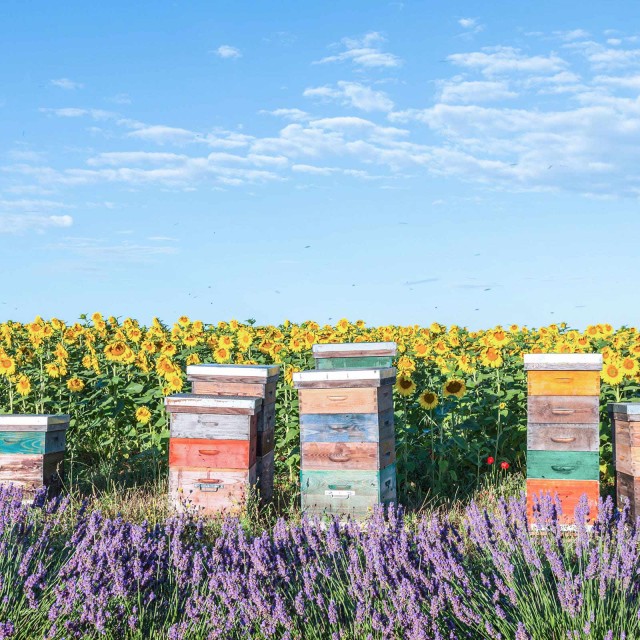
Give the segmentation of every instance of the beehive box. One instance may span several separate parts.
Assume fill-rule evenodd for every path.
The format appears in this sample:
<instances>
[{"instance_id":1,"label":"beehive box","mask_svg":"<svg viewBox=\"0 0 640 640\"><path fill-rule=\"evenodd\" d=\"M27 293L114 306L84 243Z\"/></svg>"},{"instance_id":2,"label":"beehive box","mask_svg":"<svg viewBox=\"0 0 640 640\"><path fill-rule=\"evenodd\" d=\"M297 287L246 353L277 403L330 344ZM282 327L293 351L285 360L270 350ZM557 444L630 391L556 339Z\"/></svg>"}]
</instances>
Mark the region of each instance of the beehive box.
<instances>
[{"instance_id":1,"label":"beehive box","mask_svg":"<svg viewBox=\"0 0 640 640\"><path fill-rule=\"evenodd\" d=\"M370 514L374 504L396 502L395 437L393 415L393 385L396 375L395 368L371 369L318 370L295 373L293 379L299 394L301 444L301 501L303 511L313 514L339 514L362 518Z\"/></svg>"},{"instance_id":2,"label":"beehive box","mask_svg":"<svg viewBox=\"0 0 640 640\"><path fill-rule=\"evenodd\" d=\"M43 486L47 486L54 490L59 488L66 443L66 433L70 419L68 415L41 415L9 414L0 416L0 482L13 484L22 488L29 494Z\"/></svg>"},{"instance_id":3,"label":"beehive box","mask_svg":"<svg viewBox=\"0 0 640 640\"><path fill-rule=\"evenodd\" d=\"M224 512L236 513L242 509L246 501L248 489L256 484L257 464L257 422L262 403L261 398L182 394L177 394L165 398L165 406L170 415L169 472L169 487L170 499L176 508L182 509L187 501L202 509L205 514Z\"/></svg>"},{"instance_id":4,"label":"beehive box","mask_svg":"<svg viewBox=\"0 0 640 640\"><path fill-rule=\"evenodd\" d=\"M273 492L273 476L275 429L276 392L279 373L279 365L200 364L187 366L187 380L192 383L192 392L196 394L214 395L224 397L256 397L262 399L262 405L257 416L257 446L256 453L257 475L257 486L263 501L271 500Z\"/></svg>"},{"instance_id":5,"label":"beehive box","mask_svg":"<svg viewBox=\"0 0 640 640\"><path fill-rule=\"evenodd\" d=\"M397 352L397 346L395 342L363 343L318 344L313 345L312 350L317 369L322 370L366 368L391 368Z\"/></svg>"},{"instance_id":6,"label":"beehive box","mask_svg":"<svg viewBox=\"0 0 640 640\"><path fill-rule=\"evenodd\" d=\"M534 523L533 512L534 498L547 493L558 496L563 510L559 520L563 526L574 524L574 511L582 495L587 495L590 521L596 518L599 493L599 399L602 358L601 354L525 354L524 361L528 386L527 447L527 499L530 522Z\"/></svg>"},{"instance_id":7,"label":"beehive box","mask_svg":"<svg viewBox=\"0 0 640 640\"><path fill-rule=\"evenodd\" d=\"M613 457L616 476L616 500L618 508L623 508L625 498L629 500L631 516L634 520L640 516L640 402L633 403L609 403L608 411L612 426L613 438Z\"/></svg>"}]
</instances>

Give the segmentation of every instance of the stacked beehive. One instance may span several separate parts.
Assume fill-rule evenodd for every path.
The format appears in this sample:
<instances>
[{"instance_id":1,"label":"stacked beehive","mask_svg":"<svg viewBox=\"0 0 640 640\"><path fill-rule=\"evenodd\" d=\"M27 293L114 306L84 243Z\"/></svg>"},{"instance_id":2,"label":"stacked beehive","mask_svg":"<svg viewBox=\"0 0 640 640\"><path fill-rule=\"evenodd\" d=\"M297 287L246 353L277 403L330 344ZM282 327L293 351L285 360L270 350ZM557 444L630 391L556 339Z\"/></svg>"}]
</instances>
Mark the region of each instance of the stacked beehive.
<instances>
[{"instance_id":1,"label":"stacked beehive","mask_svg":"<svg viewBox=\"0 0 640 640\"><path fill-rule=\"evenodd\" d=\"M591 520L596 516L599 491L599 400L602 359L601 354L525 354L524 365L528 375L527 476L527 499L530 522L534 521L532 514L534 499L542 493L558 494L562 506L561 525L571 525L574 521L574 511L581 496L587 494Z\"/></svg>"},{"instance_id":2,"label":"stacked beehive","mask_svg":"<svg viewBox=\"0 0 640 640\"><path fill-rule=\"evenodd\" d=\"M613 454L616 473L616 498L618 507L623 508L623 498L629 499L631 515L634 520L640 515L640 403L609 403L608 409L611 420L613 436Z\"/></svg>"},{"instance_id":3,"label":"stacked beehive","mask_svg":"<svg viewBox=\"0 0 640 640\"><path fill-rule=\"evenodd\" d=\"M397 371L390 366L395 350L395 343L359 344L317 345L314 349L318 369L294 374L294 384L299 391L301 446L301 498L303 511L313 514L339 514L362 518L370 513L375 504L396 502L396 481L393 400L393 386ZM351 363L362 368L347 368Z\"/></svg>"},{"instance_id":4,"label":"stacked beehive","mask_svg":"<svg viewBox=\"0 0 640 640\"><path fill-rule=\"evenodd\" d=\"M221 512L239 512L246 501L248 487L256 485L257 420L262 406L262 399L251 397L225 397L210 395L176 394L165 398L165 406L170 415L169 474L169 488L170 498L177 509L181 509L187 501L200 508L206 515Z\"/></svg>"},{"instance_id":5,"label":"stacked beehive","mask_svg":"<svg viewBox=\"0 0 640 640\"><path fill-rule=\"evenodd\" d=\"M263 401L257 416L256 470L258 490L263 501L271 500L273 492L276 390L279 373L279 365L238 365L204 364L187 366L187 380L192 383L192 393L197 394L217 395L223 397L256 397Z\"/></svg>"},{"instance_id":6,"label":"stacked beehive","mask_svg":"<svg viewBox=\"0 0 640 640\"><path fill-rule=\"evenodd\" d=\"M60 474L63 462L66 443L66 430L69 425L69 415L10 415L0 415L0 482L13 484L22 487L28 494L43 486L58 488L60 483Z\"/></svg>"}]
</instances>

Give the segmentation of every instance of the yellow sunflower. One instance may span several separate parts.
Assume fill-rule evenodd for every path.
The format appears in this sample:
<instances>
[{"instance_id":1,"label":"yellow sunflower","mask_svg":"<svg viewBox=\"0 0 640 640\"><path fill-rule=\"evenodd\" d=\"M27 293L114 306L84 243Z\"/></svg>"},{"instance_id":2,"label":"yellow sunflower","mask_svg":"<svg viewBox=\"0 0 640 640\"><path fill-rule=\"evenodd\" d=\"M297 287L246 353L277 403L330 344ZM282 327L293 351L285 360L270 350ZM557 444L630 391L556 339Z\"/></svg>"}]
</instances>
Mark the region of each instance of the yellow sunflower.
<instances>
[{"instance_id":1,"label":"yellow sunflower","mask_svg":"<svg viewBox=\"0 0 640 640\"><path fill-rule=\"evenodd\" d=\"M443 387L443 392L445 396L455 396L459 398L463 396L466 391L466 384L462 379L454 378L446 382Z\"/></svg>"},{"instance_id":2,"label":"yellow sunflower","mask_svg":"<svg viewBox=\"0 0 640 640\"><path fill-rule=\"evenodd\" d=\"M425 390L419 395L418 400L420 406L427 410L430 410L434 408L438 405L438 398L437 394L429 390Z\"/></svg>"},{"instance_id":3,"label":"yellow sunflower","mask_svg":"<svg viewBox=\"0 0 640 640\"><path fill-rule=\"evenodd\" d=\"M137 422L141 424L147 424L150 420L151 416L151 412L146 406L142 406L136 410L135 415Z\"/></svg>"},{"instance_id":4,"label":"yellow sunflower","mask_svg":"<svg viewBox=\"0 0 640 640\"><path fill-rule=\"evenodd\" d=\"M250 332L245 329L240 329L237 334L237 338L238 344L242 350L246 350L251 346L252 342L252 336Z\"/></svg>"},{"instance_id":5,"label":"yellow sunflower","mask_svg":"<svg viewBox=\"0 0 640 640\"><path fill-rule=\"evenodd\" d=\"M31 389L31 384L28 377L25 375L20 375L16 383L16 390L18 394L24 397L30 393Z\"/></svg>"},{"instance_id":6,"label":"yellow sunflower","mask_svg":"<svg viewBox=\"0 0 640 640\"><path fill-rule=\"evenodd\" d=\"M220 364L228 362L231 358L231 353L229 349L220 345L219 347L214 350L213 355L216 362Z\"/></svg>"},{"instance_id":7,"label":"yellow sunflower","mask_svg":"<svg viewBox=\"0 0 640 640\"><path fill-rule=\"evenodd\" d=\"M500 351L492 347L483 350L480 357L480 361L482 365L494 368L499 368L503 363L503 359Z\"/></svg>"},{"instance_id":8,"label":"yellow sunflower","mask_svg":"<svg viewBox=\"0 0 640 640\"><path fill-rule=\"evenodd\" d=\"M193 353L188 356L186 360L186 364L189 365L201 364L201 359L197 353Z\"/></svg>"},{"instance_id":9,"label":"yellow sunflower","mask_svg":"<svg viewBox=\"0 0 640 640\"><path fill-rule=\"evenodd\" d=\"M336 326L337 331L340 333L345 333L349 331L350 325L349 321L345 318L341 318L338 322Z\"/></svg>"},{"instance_id":10,"label":"yellow sunflower","mask_svg":"<svg viewBox=\"0 0 640 640\"><path fill-rule=\"evenodd\" d=\"M398 370L402 373L410 374L416 370L416 365L414 361L410 358L406 356L401 356L397 362L397 366Z\"/></svg>"},{"instance_id":11,"label":"yellow sunflower","mask_svg":"<svg viewBox=\"0 0 640 640\"><path fill-rule=\"evenodd\" d=\"M425 340L419 339L414 343L413 347L416 357L425 358L429 355L430 350L428 345Z\"/></svg>"},{"instance_id":12,"label":"yellow sunflower","mask_svg":"<svg viewBox=\"0 0 640 640\"><path fill-rule=\"evenodd\" d=\"M620 366L625 376L629 377L633 377L638 371L638 364L637 360L629 357L625 357L622 361Z\"/></svg>"},{"instance_id":13,"label":"yellow sunflower","mask_svg":"<svg viewBox=\"0 0 640 640\"><path fill-rule=\"evenodd\" d=\"M131 349L122 341L115 341L117 342L110 343L105 346L104 351L106 358L111 361L120 362L126 361L132 353Z\"/></svg>"},{"instance_id":14,"label":"yellow sunflower","mask_svg":"<svg viewBox=\"0 0 640 640\"><path fill-rule=\"evenodd\" d=\"M0 375L7 376L14 375L16 368L16 364L14 359L8 356L4 355L0 357Z\"/></svg>"},{"instance_id":15,"label":"yellow sunflower","mask_svg":"<svg viewBox=\"0 0 640 640\"><path fill-rule=\"evenodd\" d=\"M395 387L399 394L403 396L409 396L413 394L416 388L415 382L408 376L403 375L399 375L396 380Z\"/></svg>"},{"instance_id":16,"label":"yellow sunflower","mask_svg":"<svg viewBox=\"0 0 640 640\"><path fill-rule=\"evenodd\" d=\"M613 386L617 386L622 382L624 375L622 368L617 364L619 363L610 362L605 365L601 373L601 377L603 381Z\"/></svg>"},{"instance_id":17,"label":"yellow sunflower","mask_svg":"<svg viewBox=\"0 0 640 640\"><path fill-rule=\"evenodd\" d=\"M188 316L181 316L178 320L177 322L180 326L185 327L189 325L190 324L190 320Z\"/></svg>"},{"instance_id":18,"label":"yellow sunflower","mask_svg":"<svg viewBox=\"0 0 640 640\"><path fill-rule=\"evenodd\" d=\"M73 392L78 392L82 391L85 386L84 382L77 377L73 377L68 380L66 384L68 389Z\"/></svg>"}]
</instances>

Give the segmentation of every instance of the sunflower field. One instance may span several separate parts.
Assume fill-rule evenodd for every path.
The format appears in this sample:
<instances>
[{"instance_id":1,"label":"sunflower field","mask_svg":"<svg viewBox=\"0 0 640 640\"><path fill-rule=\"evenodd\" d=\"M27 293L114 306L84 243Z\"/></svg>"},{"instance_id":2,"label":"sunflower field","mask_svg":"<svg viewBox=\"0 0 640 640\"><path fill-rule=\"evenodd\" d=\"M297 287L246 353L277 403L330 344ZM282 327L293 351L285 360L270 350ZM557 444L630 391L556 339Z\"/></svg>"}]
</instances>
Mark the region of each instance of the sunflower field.
<instances>
[{"instance_id":1,"label":"sunflower field","mask_svg":"<svg viewBox=\"0 0 640 640\"><path fill-rule=\"evenodd\" d=\"M364 321L340 320L335 326L285 321L277 326L257 326L253 320L208 324L182 317L170 327L156 318L148 327L129 317L123 320L94 313L70 325L55 318L25 324L11 321L0 324L0 411L7 413L69 413L71 417L66 454L89 465L106 460L133 466L149 458L164 465L169 434L163 400L166 395L189 390L185 365L198 363L281 364L276 423L276 482L295 484L299 466L299 431L297 394L292 385L292 373L314 367L311 349L314 343L395 341L398 345L395 407L399 501L417 505L429 495L469 492L485 479L524 470L526 442L526 384L522 357L524 353L602 353L604 358L601 400L601 470L603 482L611 479L611 442L606 402L632 400L640 392L640 331L598 323L581 332L562 324L534 329L513 325L476 331L453 325L367 327Z\"/></svg>"}]
</instances>

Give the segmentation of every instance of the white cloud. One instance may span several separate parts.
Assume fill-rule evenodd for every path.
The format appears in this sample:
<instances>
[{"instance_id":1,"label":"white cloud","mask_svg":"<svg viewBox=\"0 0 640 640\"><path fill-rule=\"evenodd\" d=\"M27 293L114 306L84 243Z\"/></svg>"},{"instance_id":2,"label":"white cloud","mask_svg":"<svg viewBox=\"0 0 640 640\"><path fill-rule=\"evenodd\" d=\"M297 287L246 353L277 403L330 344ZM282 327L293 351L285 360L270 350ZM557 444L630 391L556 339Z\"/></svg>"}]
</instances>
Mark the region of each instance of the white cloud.
<instances>
[{"instance_id":1,"label":"white cloud","mask_svg":"<svg viewBox=\"0 0 640 640\"><path fill-rule=\"evenodd\" d=\"M83 84L71 80L67 78L62 78L58 79L52 79L50 82L51 85L67 90L73 90L82 88Z\"/></svg>"},{"instance_id":2,"label":"white cloud","mask_svg":"<svg viewBox=\"0 0 640 640\"><path fill-rule=\"evenodd\" d=\"M57 210L74 208L72 206L58 201L39 199L22 199L18 200L0 200L0 211L5 210L19 210L33 213L38 212L44 209L53 209Z\"/></svg>"},{"instance_id":3,"label":"white cloud","mask_svg":"<svg viewBox=\"0 0 640 640\"><path fill-rule=\"evenodd\" d=\"M452 54L446 58L455 65L477 70L486 76L493 76L502 74L521 73L552 73L560 71L567 67L567 63L553 53L546 55L526 56L517 48L500 46L484 48L480 51L466 53Z\"/></svg>"},{"instance_id":4,"label":"white cloud","mask_svg":"<svg viewBox=\"0 0 640 640\"><path fill-rule=\"evenodd\" d=\"M182 145L196 141L198 136L192 131L183 128L173 127L162 125L151 125L142 127L129 133L128 137L149 141L161 145L167 144Z\"/></svg>"},{"instance_id":5,"label":"white cloud","mask_svg":"<svg viewBox=\"0 0 640 640\"><path fill-rule=\"evenodd\" d=\"M579 40L583 40L590 37L590 33L583 29L579 29L567 30L563 31L559 30L553 32L553 35L563 41L568 42Z\"/></svg>"},{"instance_id":6,"label":"white cloud","mask_svg":"<svg viewBox=\"0 0 640 640\"><path fill-rule=\"evenodd\" d=\"M519 94L510 90L506 81L462 81L459 77L443 83L441 87L440 96L441 101L447 103L461 103L484 102L495 101L504 99L515 98Z\"/></svg>"},{"instance_id":7,"label":"white cloud","mask_svg":"<svg viewBox=\"0 0 640 640\"><path fill-rule=\"evenodd\" d=\"M340 53L323 58L316 63L342 62L350 61L358 67L373 68L379 67L384 68L391 68L400 66L403 62L399 57L393 54L381 51L381 46L385 39L379 32L369 32L361 38L343 38L341 41L341 46L344 50Z\"/></svg>"},{"instance_id":8,"label":"white cloud","mask_svg":"<svg viewBox=\"0 0 640 640\"><path fill-rule=\"evenodd\" d=\"M391 111L395 105L385 92L375 90L370 87L354 82L339 81L336 88L326 86L306 89L302 94L306 97L316 97L326 99L338 100L344 105L350 106L367 112L374 111Z\"/></svg>"},{"instance_id":9,"label":"white cloud","mask_svg":"<svg viewBox=\"0 0 640 640\"><path fill-rule=\"evenodd\" d=\"M88 116L96 120L106 120L116 117L113 112L97 109L89 109L70 107L65 108L40 108L41 112L60 117L70 118L74 118Z\"/></svg>"},{"instance_id":10,"label":"white cloud","mask_svg":"<svg viewBox=\"0 0 640 640\"><path fill-rule=\"evenodd\" d=\"M473 34L481 32L486 27L478 22L478 18L472 18L468 17L466 18L462 18L458 20L458 24L466 30L466 34Z\"/></svg>"},{"instance_id":11,"label":"white cloud","mask_svg":"<svg viewBox=\"0 0 640 640\"><path fill-rule=\"evenodd\" d=\"M113 264L130 263L144 263L153 262L165 256L177 254L178 250L174 247L169 246L147 245L125 241L118 244L109 243L101 239L76 237L67 237L62 241L49 247L53 249L64 250L65 254L74 254L86 259L99 263L104 262L109 262Z\"/></svg>"},{"instance_id":12,"label":"white cloud","mask_svg":"<svg viewBox=\"0 0 640 640\"><path fill-rule=\"evenodd\" d=\"M41 233L50 228L61 228L73 226L73 218L68 215L57 216L17 215L13 214L5 215L0 215L0 233L12 234L25 232L30 230Z\"/></svg>"},{"instance_id":13,"label":"white cloud","mask_svg":"<svg viewBox=\"0 0 640 640\"><path fill-rule=\"evenodd\" d=\"M633 49L611 48L594 41L586 41L571 43L565 45L567 49L578 52L586 58L593 68L599 71L617 69L623 69L640 65L640 49Z\"/></svg>"},{"instance_id":14,"label":"white cloud","mask_svg":"<svg viewBox=\"0 0 640 640\"><path fill-rule=\"evenodd\" d=\"M268 114L283 118L288 120L301 122L309 120L310 117L308 113L300 109L296 108L282 108L270 111L262 110L261 109L260 113Z\"/></svg>"},{"instance_id":15,"label":"white cloud","mask_svg":"<svg viewBox=\"0 0 640 640\"><path fill-rule=\"evenodd\" d=\"M221 45L216 49L215 54L224 59L233 59L238 58L242 56L240 50L235 47L228 45Z\"/></svg>"},{"instance_id":16,"label":"white cloud","mask_svg":"<svg viewBox=\"0 0 640 640\"><path fill-rule=\"evenodd\" d=\"M126 105L131 104L132 101L130 97L127 93L119 93L111 98L111 102L118 104Z\"/></svg>"},{"instance_id":17,"label":"white cloud","mask_svg":"<svg viewBox=\"0 0 640 640\"><path fill-rule=\"evenodd\" d=\"M136 152L108 152L102 153L88 159L87 164L91 166L111 166L147 164L159 164L163 165L186 161L188 156L171 153L147 152L138 151Z\"/></svg>"}]
</instances>

